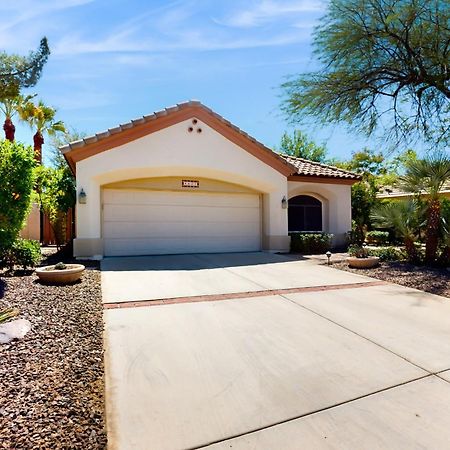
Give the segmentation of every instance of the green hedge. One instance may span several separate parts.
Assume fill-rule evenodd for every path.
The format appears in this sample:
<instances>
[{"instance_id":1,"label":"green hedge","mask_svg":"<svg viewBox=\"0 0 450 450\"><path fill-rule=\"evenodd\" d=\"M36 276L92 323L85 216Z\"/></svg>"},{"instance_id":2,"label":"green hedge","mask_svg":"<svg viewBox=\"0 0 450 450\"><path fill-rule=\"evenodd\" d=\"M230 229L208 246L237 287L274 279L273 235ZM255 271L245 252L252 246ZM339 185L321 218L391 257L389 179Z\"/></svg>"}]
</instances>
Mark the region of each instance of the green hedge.
<instances>
[{"instance_id":1,"label":"green hedge","mask_svg":"<svg viewBox=\"0 0 450 450\"><path fill-rule=\"evenodd\" d=\"M333 235L326 233L310 233L294 232L289 234L291 237L291 251L300 253L309 254L319 254L326 253L331 247Z\"/></svg>"},{"instance_id":2,"label":"green hedge","mask_svg":"<svg viewBox=\"0 0 450 450\"><path fill-rule=\"evenodd\" d=\"M0 249L0 268L7 268L11 270L16 266L22 267L24 269L35 267L41 261L41 249L38 241L22 239L18 238L9 248L4 248Z\"/></svg>"},{"instance_id":3,"label":"green hedge","mask_svg":"<svg viewBox=\"0 0 450 450\"><path fill-rule=\"evenodd\" d=\"M407 258L405 251L394 247L382 247L384 248L372 249L374 248L368 249L369 256L376 256L380 258L380 261L397 261L406 260Z\"/></svg>"},{"instance_id":4,"label":"green hedge","mask_svg":"<svg viewBox=\"0 0 450 450\"><path fill-rule=\"evenodd\" d=\"M389 232L385 231L368 231L366 235L366 240L368 244L383 245L389 242Z\"/></svg>"}]
</instances>

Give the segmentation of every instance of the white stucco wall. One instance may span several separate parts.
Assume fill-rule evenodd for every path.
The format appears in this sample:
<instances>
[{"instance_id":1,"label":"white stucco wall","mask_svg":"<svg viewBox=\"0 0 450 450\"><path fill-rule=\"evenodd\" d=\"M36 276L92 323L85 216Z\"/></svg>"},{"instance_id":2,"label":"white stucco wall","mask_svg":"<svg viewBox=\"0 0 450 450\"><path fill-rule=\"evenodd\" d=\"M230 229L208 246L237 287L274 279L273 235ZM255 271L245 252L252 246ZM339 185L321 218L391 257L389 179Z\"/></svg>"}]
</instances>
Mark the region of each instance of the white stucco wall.
<instances>
[{"instance_id":1,"label":"white stucco wall","mask_svg":"<svg viewBox=\"0 0 450 450\"><path fill-rule=\"evenodd\" d=\"M334 234L334 245L340 245L346 242L346 234L351 228L351 186L342 184L312 183L292 181L288 181L288 197L289 199L298 195L310 195L318 199L322 202L323 218L323 231Z\"/></svg>"},{"instance_id":2,"label":"white stucco wall","mask_svg":"<svg viewBox=\"0 0 450 450\"><path fill-rule=\"evenodd\" d=\"M287 181L285 176L236 145L208 126L199 121L196 127L202 127L202 133L187 132L192 120L187 120L118 147L98 154L77 163L77 191L85 190L87 197L87 204L77 204L77 240L101 239L101 187L106 184L126 180L142 178L179 176L188 178L193 177L203 177L246 186L263 194L263 235L266 242L281 242L287 235L287 211L281 208L281 199L287 195Z\"/></svg>"}]
</instances>

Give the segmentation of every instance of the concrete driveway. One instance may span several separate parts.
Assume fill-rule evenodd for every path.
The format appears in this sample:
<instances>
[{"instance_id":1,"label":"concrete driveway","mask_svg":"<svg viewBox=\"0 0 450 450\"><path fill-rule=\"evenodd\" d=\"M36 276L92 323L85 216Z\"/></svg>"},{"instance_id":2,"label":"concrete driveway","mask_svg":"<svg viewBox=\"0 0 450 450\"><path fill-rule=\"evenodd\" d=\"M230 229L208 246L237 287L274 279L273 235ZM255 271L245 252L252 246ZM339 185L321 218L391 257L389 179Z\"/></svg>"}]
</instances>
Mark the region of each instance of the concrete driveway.
<instances>
[{"instance_id":1,"label":"concrete driveway","mask_svg":"<svg viewBox=\"0 0 450 450\"><path fill-rule=\"evenodd\" d=\"M109 449L210 449L375 449L450 448L450 301L437 296L317 265L309 261L297 261L278 255L255 253L249 254L162 256L106 259L102 262L102 285L105 310L106 374L106 400Z\"/></svg>"}]
</instances>

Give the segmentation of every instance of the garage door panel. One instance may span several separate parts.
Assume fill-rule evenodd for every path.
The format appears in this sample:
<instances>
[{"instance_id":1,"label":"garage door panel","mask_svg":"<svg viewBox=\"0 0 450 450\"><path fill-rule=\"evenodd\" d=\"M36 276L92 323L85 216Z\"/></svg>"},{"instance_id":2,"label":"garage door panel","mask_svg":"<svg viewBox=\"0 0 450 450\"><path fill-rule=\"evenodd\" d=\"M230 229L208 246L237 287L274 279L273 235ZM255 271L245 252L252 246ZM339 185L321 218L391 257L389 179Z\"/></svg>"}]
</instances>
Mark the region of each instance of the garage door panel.
<instances>
[{"instance_id":1,"label":"garage door panel","mask_svg":"<svg viewBox=\"0 0 450 450\"><path fill-rule=\"evenodd\" d=\"M188 253L233 252L238 252L253 251L260 248L260 243L258 238L236 237L230 238L212 238L210 239L202 237L197 239L173 238L168 243L167 239L108 239L105 243L105 254L109 256L129 256L136 255L165 254L169 253L176 254Z\"/></svg>"},{"instance_id":2,"label":"garage door panel","mask_svg":"<svg viewBox=\"0 0 450 450\"><path fill-rule=\"evenodd\" d=\"M194 192L187 192L183 193L177 192L153 191L105 190L104 197L104 204L126 205L130 203L134 205L166 205L183 206L186 201L185 195L190 196L195 195L195 204L199 206L211 206L211 198L214 197L214 205L219 206L246 207L259 207L259 199L258 195L250 194L239 194L239 203L236 205L236 195L230 194L227 195L221 194Z\"/></svg>"},{"instance_id":3,"label":"garage door panel","mask_svg":"<svg viewBox=\"0 0 450 450\"><path fill-rule=\"evenodd\" d=\"M260 202L258 194L245 194L186 192L114 190L110 189L103 192L103 235L106 256L214 252L253 251L260 250L261 242L261 225Z\"/></svg>"},{"instance_id":4,"label":"garage door panel","mask_svg":"<svg viewBox=\"0 0 450 450\"><path fill-rule=\"evenodd\" d=\"M137 238L176 238L180 236L180 227L179 223L167 223L157 222L147 223L144 228L141 223L129 222L105 222L103 230L105 237L115 239L123 237L125 232L130 236ZM223 226L213 222L195 223L186 223L184 227L184 237L203 237L220 238L221 236L230 237L236 236L249 237L259 235L258 226L251 222L246 223L238 222L228 222Z\"/></svg>"},{"instance_id":5,"label":"garage door panel","mask_svg":"<svg viewBox=\"0 0 450 450\"><path fill-rule=\"evenodd\" d=\"M174 222L185 223L196 222L198 223L206 221L220 223L225 221L248 222L258 221L260 216L259 208L228 207L219 207L215 205L208 206L187 205L186 204L178 206L174 205L139 205L128 204L124 205L105 205L104 210L104 221L124 222L128 222L132 221L137 222Z\"/></svg>"}]
</instances>

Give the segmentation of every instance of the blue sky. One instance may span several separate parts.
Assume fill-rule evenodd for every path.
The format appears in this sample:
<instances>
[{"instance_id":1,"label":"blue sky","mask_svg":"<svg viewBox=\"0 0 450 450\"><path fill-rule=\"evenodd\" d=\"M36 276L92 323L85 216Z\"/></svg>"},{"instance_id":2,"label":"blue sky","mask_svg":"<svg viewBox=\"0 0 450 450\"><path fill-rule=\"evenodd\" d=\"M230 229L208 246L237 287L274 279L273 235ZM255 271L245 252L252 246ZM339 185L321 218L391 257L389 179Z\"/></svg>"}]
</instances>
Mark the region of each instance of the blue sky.
<instances>
[{"instance_id":1,"label":"blue sky","mask_svg":"<svg viewBox=\"0 0 450 450\"><path fill-rule=\"evenodd\" d=\"M25 53L36 48L42 35L48 37L52 53L40 81L33 90L48 104L58 108L58 118L79 131L91 134L188 99L198 99L270 147L278 144L283 131L291 129L280 111L280 85L288 75L314 69L315 64L311 54L311 31L324 12L326 0L254 0L242 1L182 0L178 1L134 0L16 0L0 3L0 48L10 52ZM377 148L363 137L347 134L343 127L304 130L319 143L325 142L332 156L344 158L366 145ZM25 126L17 124L17 139L31 142L31 133Z\"/></svg>"}]
</instances>

